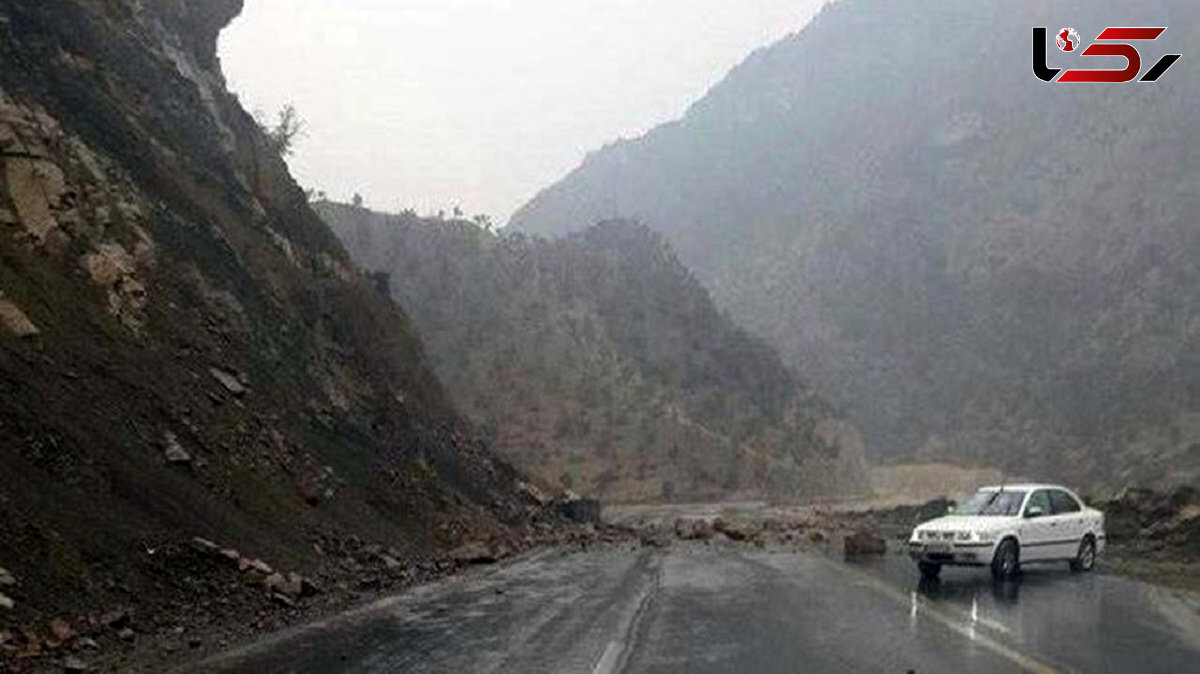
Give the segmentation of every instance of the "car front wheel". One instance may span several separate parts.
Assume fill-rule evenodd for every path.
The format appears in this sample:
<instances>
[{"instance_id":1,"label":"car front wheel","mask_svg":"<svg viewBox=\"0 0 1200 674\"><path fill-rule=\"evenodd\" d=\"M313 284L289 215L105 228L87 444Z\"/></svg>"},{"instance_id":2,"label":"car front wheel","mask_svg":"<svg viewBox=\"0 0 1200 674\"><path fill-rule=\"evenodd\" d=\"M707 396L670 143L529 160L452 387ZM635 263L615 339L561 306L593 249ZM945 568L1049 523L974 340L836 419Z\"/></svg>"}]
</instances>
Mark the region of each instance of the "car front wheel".
<instances>
[{"instance_id":1,"label":"car front wheel","mask_svg":"<svg viewBox=\"0 0 1200 674\"><path fill-rule=\"evenodd\" d=\"M1077 555L1075 559L1071 560L1070 565L1071 570L1077 572L1091 571L1094 566L1096 557L1096 547L1095 542L1090 535L1081 541Z\"/></svg>"},{"instance_id":2,"label":"car front wheel","mask_svg":"<svg viewBox=\"0 0 1200 674\"><path fill-rule=\"evenodd\" d=\"M1017 542L1012 539L1006 539L997 548L991 564L991 571L994 578L998 580L1004 580L1012 578L1018 574L1020 569L1019 554L1019 548Z\"/></svg>"},{"instance_id":3,"label":"car front wheel","mask_svg":"<svg viewBox=\"0 0 1200 674\"><path fill-rule=\"evenodd\" d=\"M918 562L918 566L922 578L926 580L936 580L939 576L941 569L941 564L925 561Z\"/></svg>"}]
</instances>

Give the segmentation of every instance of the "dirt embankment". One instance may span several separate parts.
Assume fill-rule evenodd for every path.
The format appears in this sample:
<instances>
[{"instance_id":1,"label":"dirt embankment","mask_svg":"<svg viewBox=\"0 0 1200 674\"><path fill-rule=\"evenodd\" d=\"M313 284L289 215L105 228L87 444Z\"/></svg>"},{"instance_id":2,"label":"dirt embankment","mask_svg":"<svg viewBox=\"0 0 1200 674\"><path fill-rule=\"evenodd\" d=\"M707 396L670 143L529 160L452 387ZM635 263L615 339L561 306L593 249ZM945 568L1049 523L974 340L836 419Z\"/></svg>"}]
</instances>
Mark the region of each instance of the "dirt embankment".
<instances>
[{"instance_id":1,"label":"dirt embankment","mask_svg":"<svg viewBox=\"0 0 1200 674\"><path fill-rule=\"evenodd\" d=\"M1180 487L1167 493L1143 489L1129 489L1108 500L1095 505L1106 513L1106 525L1110 546L1104 566L1117 572L1155 582L1200 590L1200 492L1190 487Z\"/></svg>"},{"instance_id":2,"label":"dirt embankment","mask_svg":"<svg viewBox=\"0 0 1200 674\"><path fill-rule=\"evenodd\" d=\"M0 4L0 473L0 670L93 666L142 648L180 648L179 660L248 631L271 629L300 610L395 582L416 582L456 566L456 558L498 556L460 549L470 543L520 549L553 538L557 518L522 487L522 479L452 407L403 311L360 272L312 209L269 139L226 87L216 55L217 34L242 8L242 0L40 0Z\"/></svg>"},{"instance_id":3,"label":"dirt embankment","mask_svg":"<svg viewBox=\"0 0 1200 674\"><path fill-rule=\"evenodd\" d=\"M546 504L545 517L488 539L472 540L448 551L419 557L351 535L315 535L310 542L321 562L301 574L294 568L200 537L148 551L156 591L84 612L63 612L52 618L0 626L0 671L16 674L69 671L158 673L209 656L277 631L334 615L411 587L510 560L538 549L567 546L587 547L637 539L630 529L584 521L594 513L580 511L577 502L562 501ZM0 567L0 591L22 599L26 597L20 577Z\"/></svg>"}]
</instances>

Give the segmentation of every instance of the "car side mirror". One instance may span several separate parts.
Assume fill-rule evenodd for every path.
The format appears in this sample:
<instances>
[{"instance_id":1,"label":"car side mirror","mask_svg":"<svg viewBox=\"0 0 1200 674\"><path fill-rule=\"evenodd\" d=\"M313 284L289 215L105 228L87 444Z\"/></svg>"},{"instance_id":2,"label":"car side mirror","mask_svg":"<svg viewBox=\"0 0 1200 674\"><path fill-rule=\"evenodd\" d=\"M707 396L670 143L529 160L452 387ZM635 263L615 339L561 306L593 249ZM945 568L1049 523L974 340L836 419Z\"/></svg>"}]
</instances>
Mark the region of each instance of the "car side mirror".
<instances>
[{"instance_id":1,"label":"car side mirror","mask_svg":"<svg viewBox=\"0 0 1200 674\"><path fill-rule=\"evenodd\" d=\"M1025 518L1030 519L1040 517L1044 515L1045 513L1042 507L1038 506L1030 506L1026 511Z\"/></svg>"}]
</instances>

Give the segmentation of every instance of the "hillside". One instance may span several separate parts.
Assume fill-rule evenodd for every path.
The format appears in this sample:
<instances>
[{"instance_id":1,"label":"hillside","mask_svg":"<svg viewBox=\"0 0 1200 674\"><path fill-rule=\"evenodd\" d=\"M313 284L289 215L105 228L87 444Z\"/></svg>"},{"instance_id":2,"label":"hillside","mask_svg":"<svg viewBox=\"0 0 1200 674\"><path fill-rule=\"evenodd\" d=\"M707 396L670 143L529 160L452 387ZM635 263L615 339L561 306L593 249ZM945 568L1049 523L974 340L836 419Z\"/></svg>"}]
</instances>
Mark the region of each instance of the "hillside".
<instances>
[{"instance_id":1,"label":"hillside","mask_svg":"<svg viewBox=\"0 0 1200 674\"><path fill-rule=\"evenodd\" d=\"M707 294L659 237L641 225L608 221L558 241L492 234L467 222L423 220L411 215L390 216L340 204L320 203L316 207L362 267L382 271L428 347L433 366L456 403L494 440L495 450L545 483L614 501L687 500L766 495L786 500L850 496L866 488L863 451L857 432L841 423L828 405L804 389L767 346L735 326L713 306Z\"/></svg>"},{"instance_id":2,"label":"hillside","mask_svg":"<svg viewBox=\"0 0 1200 674\"><path fill-rule=\"evenodd\" d=\"M488 452L459 417L434 376L402 311L357 272L340 244L315 214L253 120L226 90L215 53L217 33L241 11L241 0L184 3L174 0L45 0L0 4L0 312L0 568L0 658L17 648L40 653L46 620L61 615L68 625L97 625L99 612L122 606L140 635L171 627L161 610L189 620L239 608L236 551L231 581L196 560L192 549L236 548L242 554L244 592L262 599L250 609L259 626L271 607L286 608L293 600L248 581L268 565L316 578L365 567L367 557L348 563L334 552L389 549L397 565L433 560L464 541L503 536L526 521L532 501L519 491L515 471Z\"/></svg>"},{"instance_id":3,"label":"hillside","mask_svg":"<svg viewBox=\"0 0 1200 674\"><path fill-rule=\"evenodd\" d=\"M881 460L921 455L1099 486L1200 481L1200 278L1195 262L1200 246L1195 189L1200 157L1189 137L1198 71L1181 63L1154 85L1073 86L1042 83L1030 72L1031 27L1073 26L1089 41L1106 26L1170 26L1160 42L1139 44L1146 64L1196 43L1200 9L1190 2L944 2L843 0L828 6L805 30L752 55L676 122L594 152L577 170L536 197L513 218L512 228L541 235L578 231L599 219L631 216L664 233L685 263L739 323L769 341L813 386L845 406ZM1051 50L1051 66L1080 67L1082 57Z\"/></svg>"}]
</instances>

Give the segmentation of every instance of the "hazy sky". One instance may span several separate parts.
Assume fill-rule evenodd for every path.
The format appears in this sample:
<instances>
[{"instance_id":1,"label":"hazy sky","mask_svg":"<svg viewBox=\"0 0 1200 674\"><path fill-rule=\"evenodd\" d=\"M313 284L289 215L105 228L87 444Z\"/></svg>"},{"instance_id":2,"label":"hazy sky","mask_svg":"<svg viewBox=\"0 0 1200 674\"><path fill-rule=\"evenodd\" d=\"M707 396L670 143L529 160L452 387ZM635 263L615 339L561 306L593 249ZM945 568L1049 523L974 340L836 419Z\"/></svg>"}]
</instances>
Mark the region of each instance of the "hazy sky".
<instances>
[{"instance_id":1,"label":"hazy sky","mask_svg":"<svg viewBox=\"0 0 1200 674\"><path fill-rule=\"evenodd\" d=\"M336 199L361 191L370 206L391 210L410 205L423 213L460 204L468 214L489 213L500 223L534 194L578 165L587 152L618 138L634 136L678 116L752 50L802 28L826 0L247 0L243 15L222 35L221 54L227 78L247 109L271 113L293 101L306 123L306 132L289 164L302 185L325 190Z\"/></svg>"}]
</instances>

